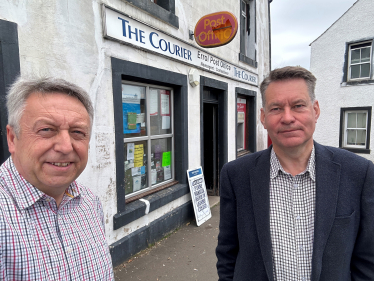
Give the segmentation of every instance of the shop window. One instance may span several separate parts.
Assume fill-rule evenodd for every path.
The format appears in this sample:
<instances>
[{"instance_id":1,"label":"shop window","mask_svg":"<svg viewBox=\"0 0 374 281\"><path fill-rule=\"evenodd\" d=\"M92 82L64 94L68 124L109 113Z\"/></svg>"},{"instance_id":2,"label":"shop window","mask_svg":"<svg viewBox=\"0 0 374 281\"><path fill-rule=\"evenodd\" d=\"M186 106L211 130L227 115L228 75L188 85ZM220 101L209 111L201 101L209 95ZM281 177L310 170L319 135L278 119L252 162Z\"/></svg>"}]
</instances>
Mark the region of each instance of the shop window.
<instances>
[{"instance_id":1,"label":"shop window","mask_svg":"<svg viewBox=\"0 0 374 281\"><path fill-rule=\"evenodd\" d=\"M246 114L247 116L246 107L246 99L241 98L237 98L237 151L240 152L247 149L246 138Z\"/></svg>"},{"instance_id":2,"label":"shop window","mask_svg":"<svg viewBox=\"0 0 374 281\"><path fill-rule=\"evenodd\" d=\"M349 45L349 57L348 62L349 66L348 76L349 74L349 80L366 79L370 79L371 75L371 72L372 42L363 42L365 43L353 44Z\"/></svg>"},{"instance_id":3,"label":"shop window","mask_svg":"<svg viewBox=\"0 0 374 281\"><path fill-rule=\"evenodd\" d=\"M164 22L169 24L179 29L179 20L175 13L175 0L122 0L129 3L146 12L152 16L161 20Z\"/></svg>"},{"instance_id":4,"label":"shop window","mask_svg":"<svg viewBox=\"0 0 374 281\"><path fill-rule=\"evenodd\" d=\"M239 60L252 66L257 68L256 55L256 0L241 0L240 23L240 47Z\"/></svg>"},{"instance_id":5,"label":"shop window","mask_svg":"<svg viewBox=\"0 0 374 281\"><path fill-rule=\"evenodd\" d=\"M149 190L174 180L173 169L173 146L174 142L173 133L173 111L172 107L173 101L173 90L169 88L128 82L123 82L122 86L123 132L125 163L125 194L127 198Z\"/></svg>"},{"instance_id":6,"label":"shop window","mask_svg":"<svg viewBox=\"0 0 374 281\"><path fill-rule=\"evenodd\" d=\"M369 147L370 139L371 113L371 107L364 107L360 108L341 108L341 126L340 143L340 147L346 149L359 153L370 153Z\"/></svg>"},{"instance_id":7,"label":"shop window","mask_svg":"<svg viewBox=\"0 0 374 281\"><path fill-rule=\"evenodd\" d=\"M236 133L236 145L237 157L239 157L256 151L256 93L257 92L241 88L236 88L237 100Z\"/></svg>"}]
</instances>

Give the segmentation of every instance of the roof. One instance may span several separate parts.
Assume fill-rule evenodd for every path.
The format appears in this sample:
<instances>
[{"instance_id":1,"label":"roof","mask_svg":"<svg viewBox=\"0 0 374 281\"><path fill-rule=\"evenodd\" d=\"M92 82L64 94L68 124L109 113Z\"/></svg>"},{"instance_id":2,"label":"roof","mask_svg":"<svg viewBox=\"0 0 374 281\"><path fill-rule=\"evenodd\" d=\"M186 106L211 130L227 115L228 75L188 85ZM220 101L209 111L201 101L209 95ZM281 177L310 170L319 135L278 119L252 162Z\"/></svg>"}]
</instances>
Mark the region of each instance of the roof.
<instances>
[{"instance_id":1,"label":"roof","mask_svg":"<svg viewBox=\"0 0 374 281\"><path fill-rule=\"evenodd\" d=\"M317 40L322 36L336 23L347 13L348 13L349 10L359 1L361 0L358 0L354 3L353 3L351 7L332 24L319 36L313 41L308 45L310 46Z\"/></svg>"}]
</instances>

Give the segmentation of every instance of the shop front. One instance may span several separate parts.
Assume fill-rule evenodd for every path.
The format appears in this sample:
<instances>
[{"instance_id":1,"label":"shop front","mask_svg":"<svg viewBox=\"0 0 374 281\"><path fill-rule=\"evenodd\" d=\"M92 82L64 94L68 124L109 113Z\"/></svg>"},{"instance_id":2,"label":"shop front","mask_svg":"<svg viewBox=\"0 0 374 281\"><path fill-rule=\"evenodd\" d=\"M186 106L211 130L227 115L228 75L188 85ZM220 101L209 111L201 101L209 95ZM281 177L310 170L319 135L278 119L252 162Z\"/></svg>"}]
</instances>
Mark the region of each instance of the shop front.
<instances>
[{"instance_id":1,"label":"shop front","mask_svg":"<svg viewBox=\"0 0 374 281\"><path fill-rule=\"evenodd\" d=\"M243 155L266 147L266 134L259 121L259 83L268 71L268 25L253 25L248 46L257 50L243 54L239 31L236 37L220 29L230 27L225 21L226 14L219 15L219 21L209 17L209 21L203 21L203 28L213 29L198 37L203 43L217 34L232 41L221 47L206 48L197 43L193 34L195 25L207 10L216 11L205 2L195 0L196 8L192 8L188 3L176 3L172 0L163 6L149 1L136 0L92 1L51 1L49 6L44 1L20 5L6 4L0 13L0 17L8 20L0 20L0 54L2 58L0 86L0 99L4 99L7 88L19 73L26 76L57 76L77 84L89 92L95 111L87 166L78 180L99 196L103 207L106 234L114 266L119 264L194 218L193 208L186 172L201 166L209 195L219 195L220 171L225 163ZM2 101L0 116L1 129L0 148L0 161L4 160L8 155L6 144L6 116L5 105ZM257 0L256 8L258 13L251 12L253 22L268 22L268 0ZM216 4L240 19L241 3L230 3L219 0Z\"/></svg>"}]
</instances>

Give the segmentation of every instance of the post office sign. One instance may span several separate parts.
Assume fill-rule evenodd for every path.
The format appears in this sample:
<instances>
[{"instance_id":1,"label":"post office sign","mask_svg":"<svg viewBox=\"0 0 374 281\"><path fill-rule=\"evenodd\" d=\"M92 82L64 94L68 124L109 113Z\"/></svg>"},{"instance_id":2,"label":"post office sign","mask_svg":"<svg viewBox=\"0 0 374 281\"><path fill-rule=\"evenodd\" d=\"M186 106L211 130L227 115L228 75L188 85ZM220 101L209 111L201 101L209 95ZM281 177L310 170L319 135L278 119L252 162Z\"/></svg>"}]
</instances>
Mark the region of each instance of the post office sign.
<instances>
[{"instance_id":1,"label":"post office sign","mask_svg":"<svg viewBox=\"0 0 374 281\"><path fill-rule=\"evenodd\" d=\"M238 22L235 16L231 13L226 11L222 11L206 15L200 19L197 23L195 27L194 33L195 41L202 47L207 48L211 48L221 46L227 44L232 41L235 36L237 32L238 26Z\"/></svg>"}]
</instances>

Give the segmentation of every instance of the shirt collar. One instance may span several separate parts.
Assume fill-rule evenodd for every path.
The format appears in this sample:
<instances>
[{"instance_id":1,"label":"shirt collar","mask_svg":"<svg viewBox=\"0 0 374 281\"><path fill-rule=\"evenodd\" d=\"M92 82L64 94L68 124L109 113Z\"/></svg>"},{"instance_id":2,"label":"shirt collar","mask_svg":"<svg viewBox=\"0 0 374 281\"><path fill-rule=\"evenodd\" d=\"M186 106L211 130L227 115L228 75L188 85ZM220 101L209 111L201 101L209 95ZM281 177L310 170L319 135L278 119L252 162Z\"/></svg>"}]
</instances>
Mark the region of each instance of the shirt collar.
<instances>
[{"instance_id":1,"label":"shirt collar","mask_svg":"<svg viewBox=\"0 0 374 281\"><path fill-rule=\"evenodd\" d=\"M5 173L6 184L9 191L11 193L17 204L21 209L25 209L31 206L41 199L49 199L53 198L38 189L26 180L17 170L11 157L9 157L5 163L1 167L2 172ZM77 183L75 181L69 185L65 192L63 201L66 201L65 197L74 198L80 195L80 189Z\"/></svg>"},{"instance_id":2,"label":"shirt collar","mask_svg":"<svg viewBox=\"0 0 374 281\"><path fill-rule=\"evenodd\" d=\"M279 171L280 171L285 174L289 174L284 170L279 161L275 153L273 147L271 151L270 162L270 178L272 179L276 177L279 173ZM315 151L314 144L312 150L312 151L308 161L307 167L306 168L300 175L304 174L308 172L310 177L314 182L315 180Z\"/></svg>"}]
</instances>

